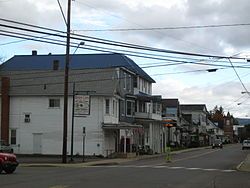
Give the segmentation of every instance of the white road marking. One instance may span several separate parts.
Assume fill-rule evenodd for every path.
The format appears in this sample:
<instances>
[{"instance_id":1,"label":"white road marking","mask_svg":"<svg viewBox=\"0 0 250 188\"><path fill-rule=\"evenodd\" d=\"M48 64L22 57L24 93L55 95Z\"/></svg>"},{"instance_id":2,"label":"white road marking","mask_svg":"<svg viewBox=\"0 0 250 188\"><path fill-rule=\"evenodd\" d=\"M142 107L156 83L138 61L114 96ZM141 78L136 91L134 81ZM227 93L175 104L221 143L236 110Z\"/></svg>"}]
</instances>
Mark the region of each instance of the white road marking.
<instances>
[{"instance_id":1,"label":"white road marking","mask_svg":"<svg viewBox=\"0 0 250 188\"><path fill-rule=\"evenodd\" d=\"M166 168L166 166L154 166L151 168Z\"/></svg>"},{"instance_id":2,"label":"white road marking","mask_svg":"<svg viewBox=\"0 0 250 188\"><path fill-rule=\"evenodd\" d=\"M201 170L208 171L219 171L221 169L203 169Z\"/></svg>"},{"instance_id":3,"label":"white road marking","mask_svg":"<svg viewBox=\"0 0 250 188\"><path fill-rule=\"evenodd\" d=\"M173 169L186 169L186 167L169 167L169 166L166 168Z\"/></svg>"},{"instance_id":4,"label":"white road marking","mask_svg":"<svg viewBox=\"0 0 250 188\"><path fill-rule=\"evenodd\" d=\"M91 167L96 168L148 168L161 169L165 169L163 168L167 169L174 170L180 169L189 170L195 171L193 170L208 171L212 171L210 172L215 171L224 172L231 173L229 172L234 172L237 170L225 169L226 170L222 169L214 169L198 168L185 167L177 166L172 166L158 165L154 166L150 165L127 165L121 166L117 165L103 166L99 165L101 166L89 166L86 168L93 168Z\"/></svg>"},{"instance_id":5,"label":"white road marking","mask_svg":"<svg viewBox=\"0 0 250 188\"><path fill-rule=\"evenodd\" d=\"M147 165L143 165L141 166L136 166L134 167L141 168L152 168L154 166Z\"/></svg>"}]
</instances>

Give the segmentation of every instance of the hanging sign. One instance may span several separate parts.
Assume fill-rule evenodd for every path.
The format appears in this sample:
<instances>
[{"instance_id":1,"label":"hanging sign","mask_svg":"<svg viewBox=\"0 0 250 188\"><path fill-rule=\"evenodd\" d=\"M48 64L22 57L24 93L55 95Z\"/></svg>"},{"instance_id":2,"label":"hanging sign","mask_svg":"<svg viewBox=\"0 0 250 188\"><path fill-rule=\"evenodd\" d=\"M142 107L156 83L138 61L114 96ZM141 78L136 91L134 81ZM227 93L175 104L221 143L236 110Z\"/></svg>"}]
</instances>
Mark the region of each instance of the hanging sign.
<instances>
[{"instance_id":1,"label":"hanging sign","mask_svg":"<svg viewBox=\"0 0 250 188\"><path fill-rule=\"evenodd\" d=\"M90 113L90 96L88 95L75 95L74 113L74 116L82 116L89 115Z\"/></svg>"}]
</instances>

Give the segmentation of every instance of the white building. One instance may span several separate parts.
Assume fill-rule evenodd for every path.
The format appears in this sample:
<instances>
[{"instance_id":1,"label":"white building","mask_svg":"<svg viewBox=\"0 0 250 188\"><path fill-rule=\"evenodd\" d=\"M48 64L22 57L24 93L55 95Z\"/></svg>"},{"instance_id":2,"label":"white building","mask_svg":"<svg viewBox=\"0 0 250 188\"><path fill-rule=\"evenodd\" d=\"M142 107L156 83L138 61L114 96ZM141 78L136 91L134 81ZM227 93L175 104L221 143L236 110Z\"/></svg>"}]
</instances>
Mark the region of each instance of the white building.
<instances>
[{"instance_id":1,"label":"white building","mask_svg":"<svg viewBox=\"0 0 250 188\"><path fill-rule=\"evenodd\" d=\"M106 156L116 152L135 152L134 147L143 144L149 145L153 152L161 152L161 122L160 112L161 108L160 104L152 94L152 85L155 81L150 77L130 59L123 55L117 54L93 54L91 55L73 55L71 58L69 78L68 119L67 151L70 155L72 119L74 122L74 149L73 154L82 154L83 142L83 126L86 130L85 149L85 155L101 155ZM1 138L9 142L14 149L15 153L28 154L62 154L63 116L63 107L64 55L38 55L35 51L32 55L20 56L15 56L0 66L0 75L2 76L1 91ZM85 113L72 118L73 93L75 97L80 96L90 96L90 100L84 100L79 107ZM141 113L141 107L147 107L147 110ZM140 98L143 95L147 96L147 100ZM75 84L75 92L72 91Z\"/></svg>"}]
</instances>

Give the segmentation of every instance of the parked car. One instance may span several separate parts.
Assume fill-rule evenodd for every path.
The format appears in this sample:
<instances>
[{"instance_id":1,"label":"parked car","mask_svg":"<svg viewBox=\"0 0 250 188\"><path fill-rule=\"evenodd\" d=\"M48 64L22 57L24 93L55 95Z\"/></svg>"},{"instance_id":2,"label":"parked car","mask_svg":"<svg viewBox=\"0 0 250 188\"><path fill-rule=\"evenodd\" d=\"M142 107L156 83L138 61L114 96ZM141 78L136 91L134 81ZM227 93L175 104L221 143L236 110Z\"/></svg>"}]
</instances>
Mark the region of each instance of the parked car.
<instances>
[{"instance_id":1,"label":"parked car","mask_svg":"<svg viewBox=\"0 0 250 188\"><path fill-rule=\"evenodd\" d=\"M18 162L15 155L14 154L6 153L0 153L0 173L1 175L2 171L4 171L8 174L10 174L14 172L19 163Z\"/></svg>"},{"instance_id":2,"label":"parked car","mask_svg":"<svg viewBox=\"0 0 250 188\"><path fill-rule=\"evenodd\" d=\"M13 153L13 148L3 140L0 140L0 152L11 153Z\"/></svg>"},{"instance_id":3,"label":"parked car","mask_svg":"<svg viewBox=\"0 0 250 188\"><path fill-rule=\"evenodd\" d=\"M213 150L215 148L221 148L222 150L223 146L221 139L215 139L212 145Z\"/></svg>"},{"instance_id":4,"label":"parked car","mask_svg":"<svg viewBox=\"0 0 250 188\"><path fill-rule=\"evenodd\" d=\"M246 149L250 149L250 140L243 140L242 145L242 150Z\"/></svg>"}]
</instances>

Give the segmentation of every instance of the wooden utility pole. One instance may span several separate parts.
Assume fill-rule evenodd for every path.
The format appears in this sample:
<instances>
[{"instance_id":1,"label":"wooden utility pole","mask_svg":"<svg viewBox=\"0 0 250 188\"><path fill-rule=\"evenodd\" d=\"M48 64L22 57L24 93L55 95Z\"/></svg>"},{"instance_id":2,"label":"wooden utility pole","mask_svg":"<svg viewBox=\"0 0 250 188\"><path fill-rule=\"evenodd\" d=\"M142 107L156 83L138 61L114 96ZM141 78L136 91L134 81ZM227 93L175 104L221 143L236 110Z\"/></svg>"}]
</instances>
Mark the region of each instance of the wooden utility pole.
<instances>
[{"instance_id":1,"label":"wooden utility pole","mask_svg":"<svg viewBox=\"0 0 250 188\"><path fill-rule=\"evenodd\" d=\"M68 0L68 4L67 19L67 37L66 46L65 65L64 84L64 104L63 123L63 139L62 158L62 163L67 163L67 137L68 119L68 80L69 76L68 74L69 70L70 52L70 24L71 6L71 0Z\"/></svg>"}]
</instances>

